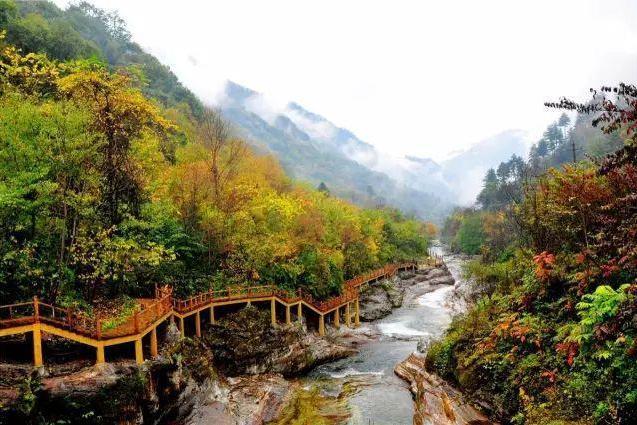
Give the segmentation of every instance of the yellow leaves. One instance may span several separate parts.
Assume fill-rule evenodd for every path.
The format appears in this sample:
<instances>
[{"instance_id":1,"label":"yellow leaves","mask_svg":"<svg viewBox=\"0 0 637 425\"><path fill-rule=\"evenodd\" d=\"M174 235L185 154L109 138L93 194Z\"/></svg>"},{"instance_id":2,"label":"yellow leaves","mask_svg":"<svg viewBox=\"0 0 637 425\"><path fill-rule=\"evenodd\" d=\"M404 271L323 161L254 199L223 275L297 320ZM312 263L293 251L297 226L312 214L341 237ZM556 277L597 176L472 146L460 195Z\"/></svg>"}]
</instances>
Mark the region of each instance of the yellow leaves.
<instances>
[{"instance_id":1,"label":"yellow leaves","mask_svg":"<svg viewBox=\"0 0 637 425\"><path fill-rule=\"evenodd\" d=\"M45 55L30 53L26 55L22 55L18 49L10 45L3 48L0 52L0 80L7 83L12 86L17 88L24 93L29 95L38 94L42 95L51 94L55 91L55 84L65 66L49 60Z\"/></svg>"},{"instance_id":2,"label":"yellow leaves","mask_svg":"<svg viewBox=\"0 0 637 425\"><path fill-rule=\"evenodd\" d=\"M140 167L142 171L141 178L144 186L154 199L165 182L160 178L167 168L167 163L161 152L161 146L159 138L154 134L146 130L139 138L133 141L131 148L131 154L135 161Z\"/></svg>"},{"instance_id":3,"label":"yellow leaves","mask_svg":"<svg viewBox=\"0 0 637 425\"><path fill-rule=\"evenodd\" d=\"M365 241L365 245L370 252L372 256L376 257L380 250L380 246L379 245L375 239L371 237L367 237Z\"/></svg>"},{"instance_id":4,"label":"yellow leaves","mask_svg":"<svg viewBox=\"0 0 637 425\"><path fill-rule=\"evenodd\" d=\"M122 73L110 73L106 68L94 65L89 67L77 67L74 71L58 80L57 85L60 94L88 107L93 113L95 127L109 138L120 138L124 140L130 140L140 136L144 130L151 130L161 137L171 131L175 130L175 126L162 116L158 107L144 96L139 90L133 87L130 77Z\"/></svg>"},{"instance_id":5,"label":"yellow leaves","mask_svg":"<svg viewBox=\"0 0 637 425\"><path fill-rule=\"evenodd\" d=\"M261 209L265 215L264 217L268 225L268 226L281 228L289 226L299 215L301 212L301 208L298 204L295 199L283 194L279 194L273 191L268 191L261 201L256 207L256 209Z\"/></svg>"}]
</instances>

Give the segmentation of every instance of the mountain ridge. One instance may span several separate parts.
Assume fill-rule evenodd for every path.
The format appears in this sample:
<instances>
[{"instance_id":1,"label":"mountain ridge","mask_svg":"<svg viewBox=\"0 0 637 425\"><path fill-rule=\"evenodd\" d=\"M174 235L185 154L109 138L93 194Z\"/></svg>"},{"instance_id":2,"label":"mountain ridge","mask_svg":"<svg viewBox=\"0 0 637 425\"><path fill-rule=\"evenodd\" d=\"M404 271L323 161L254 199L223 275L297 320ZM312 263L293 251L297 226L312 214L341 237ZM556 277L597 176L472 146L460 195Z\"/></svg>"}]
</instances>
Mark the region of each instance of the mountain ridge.
<instances>
[{"instance_id":1,"label":"mountain ridge","mask_svg":"<svg viewBox=\"0 0 637 425\"><path fill-rule=\"evenodd\" d=\"M241 133L265 151L275 154L293 177L315 184L326 183L338 195L367 206L388 202L402 209L409 205L406 211L426 219L434 219L442 211L448 211L454 204L472 202L479 190L486 170L514 154L524 155L526 148L524 131L516 130L507 130L477 143L450 158L440 162L411 155L396 157L379 152L373 145L360 139L350 130L337 126L323 116L308 110L296 102L288 102L285 106L277 108L268 105L263 94L228 80L220 108L223 114L238 127ZM424 204L400 199L399 192L408 193L420 200ZM321 164L311 164L308 158L303 156L302 149L307 149L306 154L327 163ZM330 172L328 164L332 160L334 171ZM356 178L367 178L368 182L358 182ZM336 173L345 173L348 177L337 176ZM259 119L259 124L250 122Z\"/></svg>"},{"instance_id":2,"label":"mountain ridge","mask_svg":"<svg viewBox=\"0 0 637 425\"><path fill-rule=\"evenodd\" d=\"M439 222L451 208L451 204L443 201L434 193L421 191L397 181L386 174L351 158L347 151L360 150L376 152L373 146L362 141L348 130L337 127L318 114L313 113L292 102L276 114L268 113L259 114L255 112L253 97L261 94L230 81L219 106L224 117L234 124L242 135L260 150L277 156L282 165L294 178L307 181L314 185L325 183L333 194L350 200L362 206L373 207L389 205L394 206L409 214Z\"/></svg>"}]
</instances>

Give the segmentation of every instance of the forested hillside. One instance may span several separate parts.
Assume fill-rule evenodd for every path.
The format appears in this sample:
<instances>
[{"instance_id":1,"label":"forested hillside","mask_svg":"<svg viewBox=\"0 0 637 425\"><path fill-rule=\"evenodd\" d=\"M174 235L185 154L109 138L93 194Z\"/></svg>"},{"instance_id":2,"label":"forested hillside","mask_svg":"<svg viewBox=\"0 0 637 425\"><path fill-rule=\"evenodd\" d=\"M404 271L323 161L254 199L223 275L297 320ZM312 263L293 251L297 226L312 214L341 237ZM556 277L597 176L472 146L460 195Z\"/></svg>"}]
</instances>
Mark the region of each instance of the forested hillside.
<instances>
[{"instance_id":1,"label":"forested hillside","mask_svg":"<svg viewBox=\"0 0 637 425\"><path fill-rule=\"evenodd\" d=\"M48 2L16 2L0 1L0 173L0 297L4 304L37 296L63 305L80 307L90 313L97 305L115 304L121 308L131 308L130 297L151 296L155 284L171 284L179 295L233 285L276 284L285 289L303 288L320 299L340 292L343 280L385 263L424 255L434 228L391 209L365 209L290 180L274 157L255 153L216 111L205 108L167 69L133 43L121 19L82 2L64 12Z\"/></svg>"},{"instance_id":2,"label":"forested hillside","mask_svg":"<svg viewBox=\"0 0 637 425\"><path fill-rule=\"evenodd\" d=\"M175 107L196 117L201 117L203 105L189 90L182 85L168 67L162 64L153 56L143 51L140 46L131 41L131 35L126 27L126 23L114 12L104 11L84 1L72 4L66 10L62 10L47 0L22 1L4 0L2 4L2 16L0 24L6 31L6 41L25 52L35 52L47 54L49 58L63 61L81 58L94 58L115 67L128 67L131 72L138 71L138 77L143 79L143 83L140 87L145 95L152 97L167 107Z\"/></svg>"},{"instance_id":3,"label":"forested hillside","mask_svg":"<svg viewBox=\"0 0 637 425\"><path fill-rule=\"evenodd\" d=\"M634 321L637 313L637 190L636 121L637 88L621 84L614 88L603 88L586 104L564 101L547 105L578 112L574 126L566 114L548 128L541 139L532 147L528 162L516 157L487 172L476 208L457 211L447 220L443 234L456 250L472 254L482 254L481 259L470 263L466 272L476 280L473 289L464 295L471 305L468 314L457 317L444 338L431 346L427 358L428 367L457 384L507 422L536 424L557 423L634 423L637 413L637 334Z\"/></svg>"}]
</instances>

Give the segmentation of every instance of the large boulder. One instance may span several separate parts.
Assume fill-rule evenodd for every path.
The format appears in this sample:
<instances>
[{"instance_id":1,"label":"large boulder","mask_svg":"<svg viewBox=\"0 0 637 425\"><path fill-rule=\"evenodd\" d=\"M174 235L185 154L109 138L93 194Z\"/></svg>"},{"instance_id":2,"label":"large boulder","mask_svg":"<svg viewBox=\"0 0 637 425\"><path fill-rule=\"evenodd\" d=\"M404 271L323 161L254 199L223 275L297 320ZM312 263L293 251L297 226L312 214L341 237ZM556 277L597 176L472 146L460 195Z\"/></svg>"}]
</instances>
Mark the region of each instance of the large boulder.
<instances>
[{"instance_id":1,"label":"large boulder","mask_svg":"<svg viewBox=\"0 0 637 425\"><path fill-rule=\"evenodd\" d=\"M400 286L397 279L386 279L363 287L361 291L360 302L360 319L363 321L374 321L389 315L393 308L401 307L405 292L404 287Z\"/></svg>"},{"instance_id":2,"label":"large boulder","mask_svg":"<svg viewBox=\"0 0 637 425\"><path fill-rule=\"evenodd\" d=\"M442 266L428 267L417 271L416 275L411 279L416 283L425 283L431 285L451 285L455 284L455 280L445 265L440 265Z\"/></svg>"},{"instance_id":3,"label":"large boulder","mask_svg":"<svg viewBox=\"0 0 637 425\"><path fill-rule=\"evenodd\" d=\"M230 315L211 326L204 336L205 343L213 353L216 365L226 376L235 376L246 374L279 373L285 376L293 376L323 363L353 355L355 351L314 335L306 333L300 325L296 324L274 327L270 324L270 313L251 306Z\"/></svg>"}]
</instances>

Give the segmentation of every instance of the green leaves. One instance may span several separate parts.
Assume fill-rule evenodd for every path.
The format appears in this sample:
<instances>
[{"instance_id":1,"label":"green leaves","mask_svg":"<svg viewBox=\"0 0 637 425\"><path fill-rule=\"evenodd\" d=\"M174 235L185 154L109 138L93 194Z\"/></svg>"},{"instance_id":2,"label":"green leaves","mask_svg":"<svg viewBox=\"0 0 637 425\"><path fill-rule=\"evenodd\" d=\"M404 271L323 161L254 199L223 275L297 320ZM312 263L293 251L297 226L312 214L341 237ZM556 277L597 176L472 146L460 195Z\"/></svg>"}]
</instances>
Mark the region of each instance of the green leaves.
<instances>
[{"instance_id":1,"label":"green leaves","mask_svg":"<svg viewBox=\"0 0 637 425\"><path fill-rule=\"evenodd\" d=\"M630 285L625 284L615 291L612 287L605 285L599 285L592 294L587 294L582 297L582 301L577 304L577 309L581 318L580 325L586 330L592 330L593 327L605 321L614 317L620 305L628 299L626 291Z\"/></svg>"},{"instance_id":2,"label":"green leaves","mask_svg":"<svg viewBox=\"0 0 637 425\"><path fill-rule=\"evenodd\" d=\"M115 235L114 229L102 229L95 233L86 233L79 236L71 249L71 257L70 264L77 270L77 277L84 291L85 300L93 301L97 296L114 295L122 293L138 292L137 284L141 282L148 282L153 276L153 271L165 262L169 262L175 259L174 253L162 246L152 242L145 243Z\"/></svg>"}]
</instances>

